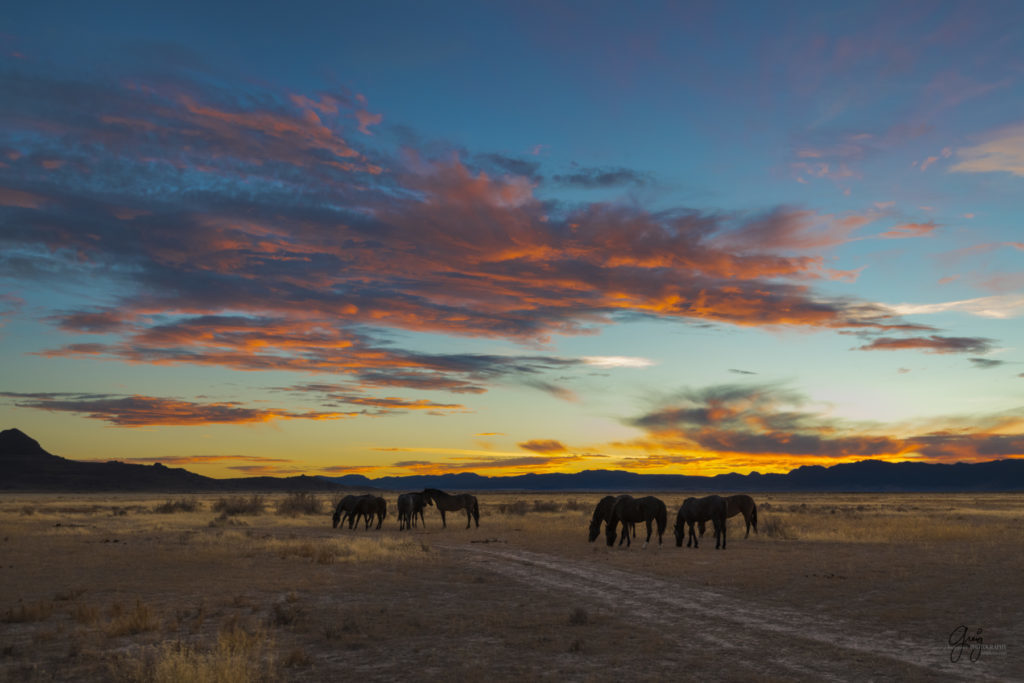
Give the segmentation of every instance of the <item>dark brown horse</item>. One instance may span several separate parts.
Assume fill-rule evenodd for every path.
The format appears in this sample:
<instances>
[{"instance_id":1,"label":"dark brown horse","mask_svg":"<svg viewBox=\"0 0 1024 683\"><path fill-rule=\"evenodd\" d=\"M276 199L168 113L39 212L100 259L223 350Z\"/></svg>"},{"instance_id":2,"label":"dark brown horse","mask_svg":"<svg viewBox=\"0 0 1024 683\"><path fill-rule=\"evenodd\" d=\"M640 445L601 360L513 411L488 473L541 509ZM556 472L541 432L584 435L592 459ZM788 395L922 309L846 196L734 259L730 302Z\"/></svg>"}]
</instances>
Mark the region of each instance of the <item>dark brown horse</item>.
<instances>
[{"instance_id":1,"label":"dark brown horse","mask_svg":"<svg viewBox=\"0 0 1024 683\"><path fill-rule=\"evenodd\" d=\"M594 542L600 533L600 528L602 523L607 523L610 517L617 497L609 495L601 499L595 508L589 527L588 541ZM633 538L636 534L635 529L635 523L628 523Z\"/></svg>"},{"instance_id":2,"label":"dark brown horse","mask_svg":"<svg viewBox=\"0 0 1024 683\"><path fill-rule=\"evenodd\" d=\"M664 502L655 497L651 496L636 499L628 495L622 495L616 499L606 525L606 540L608 546L613 546L616 535L616 528L619 523L623 524L619 545L626 540L628 548L631 544L628 525L643 521L646 525L647 535L643 546L645 549L652 535L652 521L656 521L658 528L658 543L662 545L662 537L667 521L667 510Z\"/></svg>"},{"instance_id":3,"label":"dark brown horse","mask_svg":"<svg viewBox=\"0 0 1024 683\"><path fill-rule=\"evenodd\" d=\"M467 528L470 528L470 520L474 521L479 528L479 510L477 498L470 494L459 494L453 495L437 489L427 488L422 493L426 501L436 506L441 515L443 528L446 528L445 513L462 509L466 509L467 519Z\"/></svg>"},{"instance_id":4,"label":"dark brown horse","mask_svg":"<svg viewBox=\"0 0 1024 683\"><path fill-rule=\"evenodd\" d=\"M385 500L371 494L367 494L356 498L349 516L349 528L357 527L360 519L364 519L364 530L368 530L374 515L379 513L380 505ZM386 513L386 503L385 505L385 515Z\"/></svg>"},{"instance_id":5,"label":"dark brown horse","mask_svg":"<svg viewBox=\"0 0 1024 683\"><path fill-rule=\"evenodd\" d=\"M337 528L340 523L344 522L345 518L350 517L357 501L361 497L354 495L347 495L341 499L337 505L332 518L333 522L333 528Z\"/></svg>"},{"instance_id":6,"label":"dark brown horse","mask_svg":"<svg viewBox=\"0 0 1024 683\"><path fill-rule=\"evenodd\" d=\"M377 522L375 529L377 530L381 529L382 523L387 515L387 501L382 497L375 497L372 501L372 513L367 519L367 529L372 516L376 514Z\"/></svg>"},{"instance_id":7,"label":"dark brown horse","mask_svg":"<svg viewBox=\"0 0 1024 683\"><path fill-rule=\"evenodd\" d=\"M716 542L716 549L726 549L726 516L727 504L724 498L715 494L698 499L693 497L685 499L678 512L674 530L677 547L681 547L683 536L688 532L687 547L698 548L698 537L694 529L695 524L712 520Z\"/></svg>"},{"instance_id":8,"label":"dark brown horse","mask_svg":"<svg viewBox=\"0 0 1024 683\"><path fill-rule=\"evenodd\" d=\"M757 509L756 504L750 495L743 494L737 494L725 497L727 505L726 518L732 517L738 514L742 514L746 525L745 539L749 537L751 526L757 534ZM704 522L699 522L699 533L702 538L706 530Z\"/></svg>"},{"instance_id":9,"label":"dark brown horse","mask_svg":"<svg viewBox=\"0 0 1024 683\"><path fill-rule=\"evenodd\" d=\"M397 512L400 524L400 530L410 529L415 524L416 517L418 514L425 528L425 521L423 511L428 502L422 493L402 493L397 500Z\"/></svg>"}]
</instances>

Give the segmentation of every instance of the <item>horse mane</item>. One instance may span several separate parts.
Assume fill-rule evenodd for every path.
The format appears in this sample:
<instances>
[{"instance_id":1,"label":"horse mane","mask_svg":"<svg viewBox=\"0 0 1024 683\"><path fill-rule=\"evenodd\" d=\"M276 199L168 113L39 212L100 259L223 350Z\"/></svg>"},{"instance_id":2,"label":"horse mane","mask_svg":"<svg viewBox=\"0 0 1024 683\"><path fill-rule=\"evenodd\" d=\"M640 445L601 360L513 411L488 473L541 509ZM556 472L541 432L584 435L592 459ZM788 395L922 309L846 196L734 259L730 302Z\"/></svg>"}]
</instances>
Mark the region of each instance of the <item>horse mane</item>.
<instances>
[{"instance_id":1,"label":"horse mane","mask_svg":"<svg viewBox=\"0 0 1024 683\"><path fill-rule=\"evenodd\" d=\"M424 491L425 493L429 493L433 495L438 494L446 496L451 495L444 491L434 488L425 488Z\"/></svg>"}]
</instances>

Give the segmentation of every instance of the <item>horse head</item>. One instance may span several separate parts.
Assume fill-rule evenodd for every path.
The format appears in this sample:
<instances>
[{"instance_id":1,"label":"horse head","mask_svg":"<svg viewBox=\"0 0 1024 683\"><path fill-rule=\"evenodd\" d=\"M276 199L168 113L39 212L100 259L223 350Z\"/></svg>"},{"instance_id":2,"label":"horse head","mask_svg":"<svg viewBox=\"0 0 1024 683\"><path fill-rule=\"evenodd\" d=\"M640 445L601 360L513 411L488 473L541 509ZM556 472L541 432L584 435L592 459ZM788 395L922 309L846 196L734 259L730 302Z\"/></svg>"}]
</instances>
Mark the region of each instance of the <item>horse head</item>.
<instances>
[{"instance_id":1,"label":"horse head","mask_svg":"<svg viewBox=\"0 0 1024 683\"><path fill-rule=\"evenodd\" d=\"M676 547L681 547L683 539L685 535L685 526L680 522L678 520L674 526L674 534L676 542Z\"/></svg>"},{"instance_id":2,"label":"horse head","mask_svg":"<svg viewBox=\"0 0 1024 683\"><path fill-rule=\"evenodd\" d=\"M337 528L340 521L341 513L340 506L334 513L332 517L333 524L333 528Z\"/></svg>"},{"instance_id":3,"label":"horse head","mask_svg":"<svg viewBox=\"0 0 1024 683\"><path fill-rule=\"evenodd\" d=\"M591 542L595 541L600 532L601 519L593 519L590 523L589 529L588 540Z\"/></svg>"}]
</instances>

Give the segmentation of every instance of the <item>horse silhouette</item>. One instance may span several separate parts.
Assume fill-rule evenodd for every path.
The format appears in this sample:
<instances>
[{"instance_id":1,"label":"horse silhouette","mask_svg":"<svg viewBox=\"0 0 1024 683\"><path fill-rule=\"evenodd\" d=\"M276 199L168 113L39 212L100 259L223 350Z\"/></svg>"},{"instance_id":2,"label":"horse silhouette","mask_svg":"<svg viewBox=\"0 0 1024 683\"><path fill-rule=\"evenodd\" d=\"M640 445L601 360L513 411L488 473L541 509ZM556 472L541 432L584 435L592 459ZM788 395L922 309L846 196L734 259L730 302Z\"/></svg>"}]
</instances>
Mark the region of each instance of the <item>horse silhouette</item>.
<instances>
[{"instance_id":1,"label":"horse silhouette","mask_svg":"<svg viewBox=\"0 0 1024 683\"><path fill-rule=\"evenodd\" d=\"M737 494L725 497L727 505L726 517L728 518L742 513L746 526L745 538L749 537L750 530L752 527L757 534L757 507L755 502L749 495L743 494ZM699 522L699 536L703 537L705 530L705 522Z\"/></svg>"},{"instance_id":2,"label":"horse silhouette","mask_svg":"<svg viewBox=\"0 0 1024 683\"><path fill-rule=\"evenodd\" d=\"M677 548L682 546L682 540L688 529L687 547L698 548L698 537L694 529L695 523L701 523L712 520L716 543L716 549L726 549L726 513L727 505L725 499L717 495L711 495L700 499L692 497L685 499L678 512L674 530Z\"/></svg>"},{"instance_id":3,"label":"horse silhouette","mask_svg":"<svg viewBox=\"0 0 1024 683\"><path fill-rule=\"evenodd\" d=\"M397 512L400 524L400 530L410 529L415 524L416 516L418 514L425 528L424 509L429 502L422 493L417 492L415 493L404 493L399 496L397 502Z\"/></svg>"},{"instance_id":4,"label":"horse silhouette","mask_svg":"<svg viewBox=\"0 0 1024 683\"><path fill-rule=\"evenodd\" d=\"M441 515L443 528L446 528L445 513L462 509L466 509L467 519L467 524L466 528L470 528L471 520L475 521L477 527L479 527L479 508L477 498L470 494L449 494L438 489L428 488L421 493L426 501L435 505Z\"/></svg>"},{"instance_id":5,"label":"horse silhouette","mask_svg":"<svg viewBox=\"0 0 1024 683\"><path fill-rule=\"evenodd\" d=\"M643 547L645 548L649 542L652 534L652 521L656 521L658 528L658 543L662 545L662 537L667 521L667 510L664 502L653 496L649 496L638 499L628 495L623 495L616 498L606 525L606 541L608 546L613 546L616 535L616 528L620 521L623 525L619 545L625 540L628 548L631 544L629 529L629 525L639 522L645 522L647 534Z\"/></svg>"}]
</instances>

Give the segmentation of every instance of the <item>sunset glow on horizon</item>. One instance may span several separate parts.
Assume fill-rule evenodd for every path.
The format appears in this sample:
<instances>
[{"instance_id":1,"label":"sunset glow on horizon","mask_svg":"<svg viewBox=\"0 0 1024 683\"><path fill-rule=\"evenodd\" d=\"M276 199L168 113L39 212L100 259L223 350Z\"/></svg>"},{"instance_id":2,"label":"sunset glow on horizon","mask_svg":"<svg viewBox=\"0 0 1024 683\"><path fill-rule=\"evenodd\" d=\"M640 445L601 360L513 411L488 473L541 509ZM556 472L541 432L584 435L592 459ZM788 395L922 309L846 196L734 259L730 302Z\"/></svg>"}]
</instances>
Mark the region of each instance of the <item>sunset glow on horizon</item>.
<instances>
[{"instance_id":1,"label":"sunset glow on horizon","mask_svg":"<svg viewBox=\"0 0 1024 683\"><path fill-rule=\"evenodd\" d=\"M17 427L55 454L74 459L161 463L211 476L476 473L494 475L610 469L679 474L765 473L869 459L953 464L1024 456L1024 75L1024 7L1017 3L731 3L395 3L257 8L185 2L170 8L38 3L12 8L0 39L0 318L0 428Z\"/></svg>"}]
</instances>

